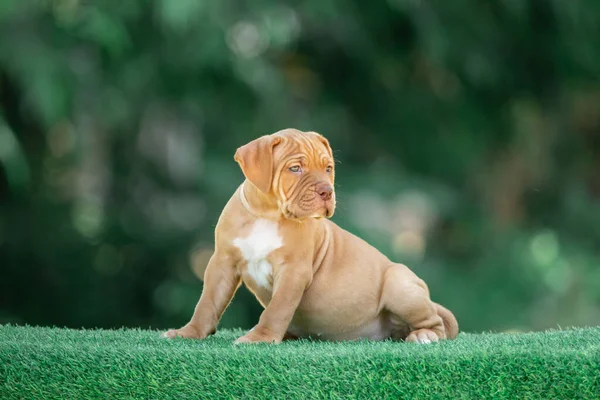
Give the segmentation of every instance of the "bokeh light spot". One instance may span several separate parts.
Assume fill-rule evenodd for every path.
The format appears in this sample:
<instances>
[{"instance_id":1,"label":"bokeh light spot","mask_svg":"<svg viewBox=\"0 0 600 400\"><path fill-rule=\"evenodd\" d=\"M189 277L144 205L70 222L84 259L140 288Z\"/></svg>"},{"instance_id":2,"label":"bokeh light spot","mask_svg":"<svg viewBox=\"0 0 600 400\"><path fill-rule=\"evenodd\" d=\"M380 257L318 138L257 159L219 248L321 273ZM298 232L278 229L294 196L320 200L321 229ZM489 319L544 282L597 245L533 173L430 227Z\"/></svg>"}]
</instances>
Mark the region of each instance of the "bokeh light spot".
<instances>
[{"instance_id":1,"label":"bokeh light spot","mask_svg":"<svg viewBox=\"0 0 600 400\"><path fill-rule=\"evenodd\" d=\"M539 266L548 266L556 260L559 254L559 244L556 235L550 231L544 231L534 236L531 241L530 246L530 250L534 260Z\"/></svg>"}]
</instances>

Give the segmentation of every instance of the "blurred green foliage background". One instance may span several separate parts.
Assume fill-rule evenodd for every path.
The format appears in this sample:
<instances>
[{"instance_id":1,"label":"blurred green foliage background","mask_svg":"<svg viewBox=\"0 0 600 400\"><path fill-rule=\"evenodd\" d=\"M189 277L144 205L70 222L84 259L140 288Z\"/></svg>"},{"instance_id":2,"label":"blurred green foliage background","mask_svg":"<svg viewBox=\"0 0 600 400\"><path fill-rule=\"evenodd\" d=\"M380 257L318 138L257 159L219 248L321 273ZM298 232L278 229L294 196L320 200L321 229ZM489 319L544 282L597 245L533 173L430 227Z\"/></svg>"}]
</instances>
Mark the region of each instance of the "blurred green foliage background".
<instances>
[{"instance_id":1,"label":"blurred green foliage background","mask_svg":"<svg viewBox=\"0 0 600 400\"><path fill-rule=\"evenodd\" d=\"M223 206L244 177L232 158L237 147L257 137L288 127L321 132L330 140L337 158L338 209L334 221L377 246L392 259L406 263L429 283L433 298L453 310L465 331L528 329L600 324L600 8L598 0L391 0L375 2L337 0L220 2L188 0L1 0L0 5L0 322L78 327L177 327L188 321L203 286L197 276L211 253L214 227ZM243 287L224 316L221 327L252 327L262 309Z\"/></svg>"}]
</instances>

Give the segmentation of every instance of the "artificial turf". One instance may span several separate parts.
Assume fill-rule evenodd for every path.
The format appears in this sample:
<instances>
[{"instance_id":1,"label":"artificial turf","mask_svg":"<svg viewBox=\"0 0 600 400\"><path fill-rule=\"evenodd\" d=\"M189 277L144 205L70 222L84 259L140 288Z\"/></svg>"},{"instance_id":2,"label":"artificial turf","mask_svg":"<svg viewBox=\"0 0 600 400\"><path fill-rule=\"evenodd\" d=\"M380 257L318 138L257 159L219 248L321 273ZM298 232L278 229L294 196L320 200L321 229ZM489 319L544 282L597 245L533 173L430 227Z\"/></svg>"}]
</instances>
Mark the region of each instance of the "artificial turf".
<instances>
[{"instance_id":1,"label":"artificial turf","mask_svg":"<svg viewBox=\"0 0 600 400\"><path fill-rule=\"evenodd\" d=\"M0 399L218 399L222 398L257 399L380 399L470 398L557 399L600 398L600 327L513 334L460 334L456 340L426 345L397 342L371 342L331 343L307 341L288 342L278 345L249 345L235 346L231 343L243 331L221 331L205 341L159 339L159 331L131 330L74 330L0 325Z\"/></svg>"}]
</instances>

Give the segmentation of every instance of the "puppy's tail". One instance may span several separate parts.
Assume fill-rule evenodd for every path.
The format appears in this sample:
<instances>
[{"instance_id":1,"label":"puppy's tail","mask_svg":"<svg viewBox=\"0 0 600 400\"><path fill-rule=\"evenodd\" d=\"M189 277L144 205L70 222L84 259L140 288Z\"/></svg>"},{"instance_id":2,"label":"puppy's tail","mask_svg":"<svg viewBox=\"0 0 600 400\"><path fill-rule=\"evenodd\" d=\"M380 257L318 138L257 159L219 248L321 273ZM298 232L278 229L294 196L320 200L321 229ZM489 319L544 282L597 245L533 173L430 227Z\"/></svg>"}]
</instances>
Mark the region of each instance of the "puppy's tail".
<instances>
[{"instance_id":1,"label":"puppy's tail","mask_svg":"<svg viewBox=\"0 0 600 400\"><path fill-rule=\"evenodd\" d=\"M459 328L458 323L454 315L451 311L437 303L434 304L437 310L438 315L442 318L446 333L447 339L454 339L458 334Z\"/></svg>"}]
</instances>

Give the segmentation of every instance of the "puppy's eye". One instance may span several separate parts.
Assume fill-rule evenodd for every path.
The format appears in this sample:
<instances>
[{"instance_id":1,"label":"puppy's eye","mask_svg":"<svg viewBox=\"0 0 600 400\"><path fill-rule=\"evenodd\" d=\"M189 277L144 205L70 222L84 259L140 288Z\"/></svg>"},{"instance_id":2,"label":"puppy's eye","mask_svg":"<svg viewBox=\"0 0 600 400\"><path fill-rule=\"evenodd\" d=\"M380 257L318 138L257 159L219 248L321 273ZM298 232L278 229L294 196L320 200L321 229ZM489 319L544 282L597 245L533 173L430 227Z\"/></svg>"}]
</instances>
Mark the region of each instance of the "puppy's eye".
<instances>
[{"instance_id":1,"label":"puppy's eye","mask_svg":"<svg viewBox=\"0 0 600 400\"><path fill-rule=\"evenodd\" d=\"M333 167L329 166L326 168L326 172L329 173L331 173L333 171Z\"/></svg>"},{"instance_id":2,"label":"puppy's eye","mask_svg":"<svg viewBox=\"0 0 600 400\"><path fill-rule=\"evenodd\" d=\"M300 171L300 166L293 166L289 168L289 171L293 173L299 173Z\"/></svg>"}]
</instances>

